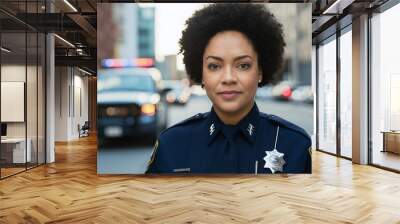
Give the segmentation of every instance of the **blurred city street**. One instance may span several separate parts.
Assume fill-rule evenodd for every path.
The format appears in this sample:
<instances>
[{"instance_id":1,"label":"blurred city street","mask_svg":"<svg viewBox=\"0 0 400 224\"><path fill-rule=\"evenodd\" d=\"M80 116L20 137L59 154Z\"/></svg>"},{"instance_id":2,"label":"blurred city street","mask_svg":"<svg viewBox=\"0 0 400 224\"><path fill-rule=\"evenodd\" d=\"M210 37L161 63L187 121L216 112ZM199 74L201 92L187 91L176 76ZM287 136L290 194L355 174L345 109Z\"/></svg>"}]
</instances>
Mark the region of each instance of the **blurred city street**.
<instances>
[{"instance_id":1,"label":"blurred city street","mask_svg":"<svg viewBox=\"0 0 400 224\"><path fill-rule=\"evenodd\" d=\"M133 139L118 141L114 141L108 146L99 149L98 154L98 173L119 174L139 174L144 173L152 151L153 143L147 139L137 138ZM277 115L294 123L305 129L310 136L312 135L313 127L313 108L312 104L308 104L282 101L278 101L271 99L255 99L260 110L265 113ZM168 122L168 127L198 113L206 112L210 110L211 104L206 96L192 96L186 105L169 105Z\"/></svg>"}]
</instances>

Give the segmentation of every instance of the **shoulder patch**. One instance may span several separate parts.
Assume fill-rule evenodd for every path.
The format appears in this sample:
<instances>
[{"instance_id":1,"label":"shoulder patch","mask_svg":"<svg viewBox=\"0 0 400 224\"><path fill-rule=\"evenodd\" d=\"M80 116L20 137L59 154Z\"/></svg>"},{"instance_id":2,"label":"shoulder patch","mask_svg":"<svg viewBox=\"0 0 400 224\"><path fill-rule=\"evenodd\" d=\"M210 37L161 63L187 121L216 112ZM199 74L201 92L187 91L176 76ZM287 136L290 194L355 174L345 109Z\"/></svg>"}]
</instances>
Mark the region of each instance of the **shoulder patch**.
<instances>
[{"instance_id":1,"label":"shoulder patch","mask_svg":"<svg viewBox=\"0 0 400 224\"><path fill-rule=\"evenodd\" d=\"M156 140L155 145L154 145L152 153L150 159L147 164L147 169L145 170L148 170L150 166L154 161L156 153L157 153L158 145L158 143L159 145L158 140Z\"/></svg>"},{"instance_id":2,"label":"shoulder patch","mask_svg":"<svg viewBox=\"0 0 400 224\"><path fill-rule=\"evenodd\" d=\"M186 119L171 126L165 129L161 132L161 134L171 129L172 128L183 125L187 124L191 122L203 119L206 115L208 113L199 113L195 115Z\"/></svg>"},{"instance_id":3,"label":"shoulder patch","mask_svg":"<svg viewBox=\"0 0 400 224\"><path fill-rule=\"evenodd\" d=\"M302 128L280 117L275 115L262 114L263 117L265 117L273 122L277 124L285 127L295 131L303 135L308 138L310 138L309 134Z\"/></svg>"}]
</instances>

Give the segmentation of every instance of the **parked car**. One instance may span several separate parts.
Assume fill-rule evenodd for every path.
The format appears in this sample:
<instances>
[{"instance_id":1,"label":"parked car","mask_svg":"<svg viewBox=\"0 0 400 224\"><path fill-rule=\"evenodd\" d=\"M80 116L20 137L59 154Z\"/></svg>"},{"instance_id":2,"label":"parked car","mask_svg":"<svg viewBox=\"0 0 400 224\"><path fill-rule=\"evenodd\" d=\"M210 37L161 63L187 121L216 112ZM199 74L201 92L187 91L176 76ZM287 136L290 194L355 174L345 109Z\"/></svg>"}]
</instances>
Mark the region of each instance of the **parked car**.
<instances>
[{"instance_id":1,"label":"parked car","mask_svg":"<svg viewBox=\"0 0 400 224\"><path fill-rule=\"evenodd\" d=\"M313 102L314 97L313 93L312 88L310 85L306 85L304 86L300 86L296 87L292 93L291 98L291 100L298 102L310 103L311 105Z\"/></svg>"},{"instance_id":2,"label":"parked car","mask_svg":"<svg viewBox=\"0 0 400 224\"><path fill-rule=\"evenodd\" d=\"M266 85L262 87L257 89L256 96L258 98L264 99L271 98L272 96L272 87L273 89L272 85Z\"/></svg>"},{"instance_id":3,"label":"parked car","mask_svg":"<svg viewBox=\"0 0 400 224\"><path fill-rule=\"evenodd\" d=\"M192 85L191 87L191 91L192 95L197 96L204 96L206 95L206 91L199 85Z\"/></svg>"},{"instance_id":4,"label":"parked car","mask_svg":"<svg viewBox=\"0 0 400 224\"><path fill-rule=\"evenodd\" d=\"M273 98L286 101L290 100L294 87L295 89L295 85L293 82L287 81L283 81L279 83L272 88L272 94Z\"/></svg>"},{"instance_id":5,"label":"parked car","mask_svg":"<svg viewBox=\"0 0 400 224\"><path fill-rule=\"evenodd\" d=\"M163 86L171 89L166 95L166 101L171 104L180 104L184 105L185 104L189 101L191 94L191 89L180 80L163 80Z\"/></svg>"},{"instance_id":6,"label":"parked car","mask_svg":"<svg viewBox=\"0 0 400 224\"><path fill-rule=\"evenodd\" d=\"M124 68L122 69L113 69L103 70L99 72L98 83L98 132L99 139L104 140L112 138L117 138L139 136L149 136L152 138L157 138L159 132L167 126L168 111L166 102L162 100L163 96L170 89L161 89L157 88L156 84L148 68Z\"/></svg>"}]
</instances>

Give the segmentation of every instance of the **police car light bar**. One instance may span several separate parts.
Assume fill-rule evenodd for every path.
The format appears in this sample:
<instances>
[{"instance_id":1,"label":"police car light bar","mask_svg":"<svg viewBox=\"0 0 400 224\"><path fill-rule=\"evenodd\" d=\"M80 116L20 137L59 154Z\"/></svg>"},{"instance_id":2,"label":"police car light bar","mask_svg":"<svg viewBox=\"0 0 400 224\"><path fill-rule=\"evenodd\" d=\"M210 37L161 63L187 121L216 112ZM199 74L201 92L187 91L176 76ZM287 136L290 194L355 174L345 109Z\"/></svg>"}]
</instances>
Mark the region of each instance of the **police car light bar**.
<instances>
[{"instance_id":1,"label":"police car light bar","mask_svg":"<svg viewBox=\"0 0 400 224\"><path fill-rule=\"evenodd\" d=\"M152 67L154 64L154 60L151 58L136 58L134 59L103 59L102 62L102 66L105 68L116 68L135 67Z\"/></svg>"}]
</instances>

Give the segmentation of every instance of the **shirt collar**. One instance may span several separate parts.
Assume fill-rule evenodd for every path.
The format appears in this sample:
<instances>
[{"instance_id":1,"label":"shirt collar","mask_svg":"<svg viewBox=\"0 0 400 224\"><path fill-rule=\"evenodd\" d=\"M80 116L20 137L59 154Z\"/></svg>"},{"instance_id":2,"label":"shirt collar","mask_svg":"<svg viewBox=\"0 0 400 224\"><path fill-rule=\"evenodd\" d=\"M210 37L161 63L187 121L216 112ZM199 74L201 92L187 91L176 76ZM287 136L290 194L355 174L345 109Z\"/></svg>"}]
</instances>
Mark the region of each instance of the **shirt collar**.
<instances>
[{"instance_id":1,"label":"shirt collar","mask_svg":"<svg viewBox=\"0 0 400 224\"><path fill-rule=\"evenodd\" d=\"M237 124L242 133L248 141L252 144L254 144L256 139L256 134L258 130L259 118L259 111L257 106L255 102L253 106L253 107L249 113ZM219 118L214 109L215 108L212 108L209 114L207 125L208 144L212 144L211 143L218 135L221 130L223 125L225 125L223 123Z\"/></svg>"}]
</instances>

